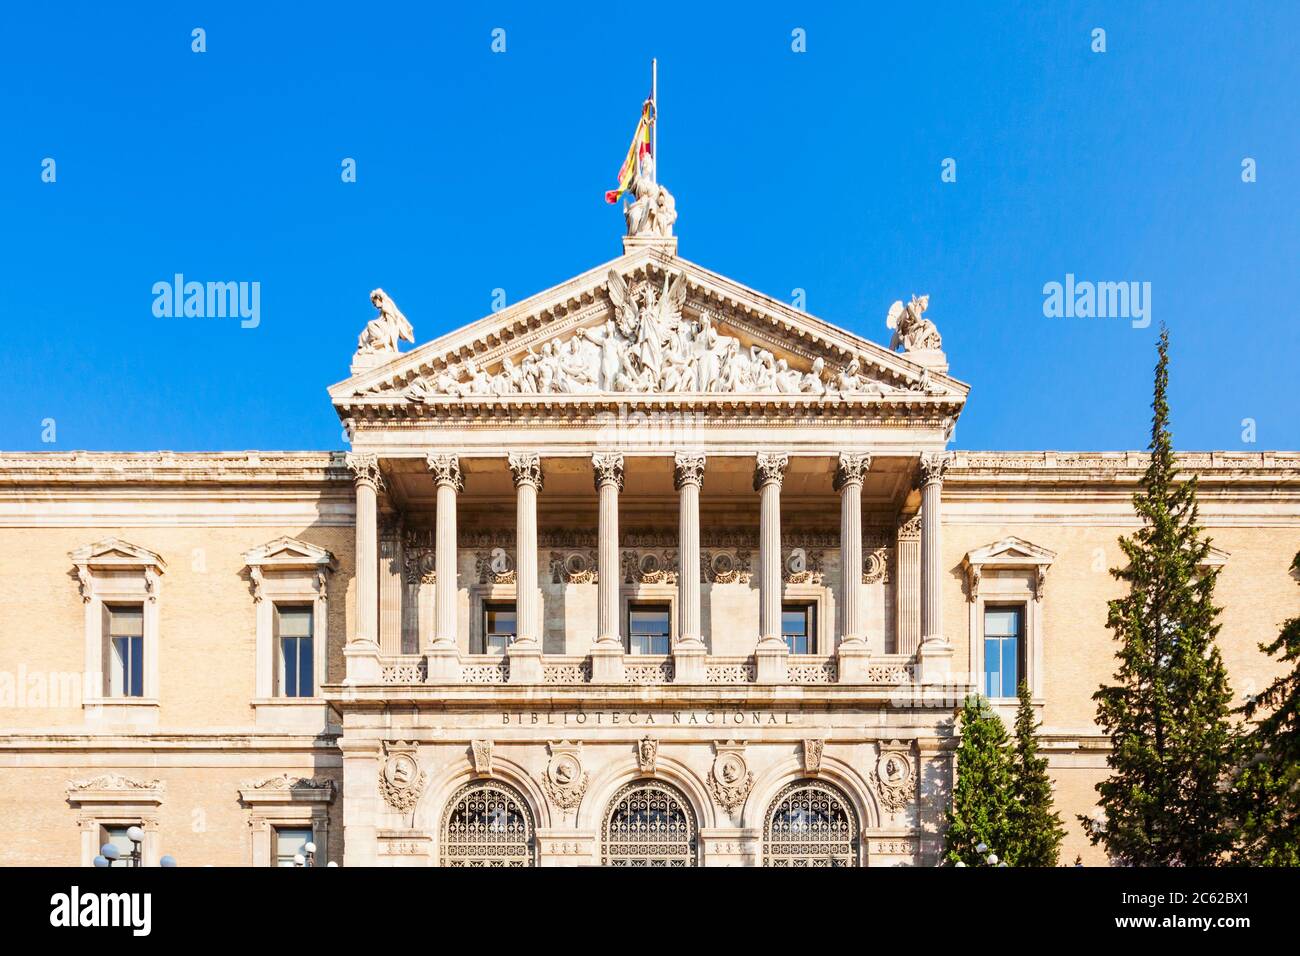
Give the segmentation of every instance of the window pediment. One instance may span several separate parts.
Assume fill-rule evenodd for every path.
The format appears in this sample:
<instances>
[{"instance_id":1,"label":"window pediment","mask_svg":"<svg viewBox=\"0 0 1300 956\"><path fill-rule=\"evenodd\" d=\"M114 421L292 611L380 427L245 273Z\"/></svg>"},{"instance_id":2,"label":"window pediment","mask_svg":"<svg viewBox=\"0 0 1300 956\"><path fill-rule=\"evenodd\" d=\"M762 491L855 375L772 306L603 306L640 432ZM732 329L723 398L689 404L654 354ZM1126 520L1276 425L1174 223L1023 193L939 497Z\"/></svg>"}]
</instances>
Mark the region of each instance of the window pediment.
<instances>
[{"instance_id":1,"label":"window pediment","mask_svg":"<svg viewBox=\"0 0 1300 956\"><path fill-rule=\"evenodd\" d=\"M90 602L94 595L94 575L109 573L134 573L143 577L145 590L151 601L156 600L157 578L165 571L166 563L157 553L117 538L109 538L85 546L68 553L77 571L83 601Z\"/></svg>"},{"instance_id":2,"label":"window pediment","mask_svg":"<svg viewBox=\"0 0 1300 956\"><path fill-rule=\"evenodd\" d=\"M324 596L325 577L337 567L336 557L329 551L316 545L286 536L283 536L247 552L244 557L250 573L255 601L260 602L263 596L264 573L269 572L301 572L315 576L317 590Z\"/></svg>"},{"instance_id":3,"label":"window pediment","mask_svg":"<svg viewBox=\"0 0 1300 956\"><path fill-rule=\"evenodd\" d=\"M985 571L996 570L1019 570L1033 573L1033 583L1036 596L1041 599L1046 572L1056 558L1055 552L1019 538L1012 536L970 551L963 557L963 568L967 581L968 599L973 602L977 599L982 576Z\"/></svg>"}]
</instances>

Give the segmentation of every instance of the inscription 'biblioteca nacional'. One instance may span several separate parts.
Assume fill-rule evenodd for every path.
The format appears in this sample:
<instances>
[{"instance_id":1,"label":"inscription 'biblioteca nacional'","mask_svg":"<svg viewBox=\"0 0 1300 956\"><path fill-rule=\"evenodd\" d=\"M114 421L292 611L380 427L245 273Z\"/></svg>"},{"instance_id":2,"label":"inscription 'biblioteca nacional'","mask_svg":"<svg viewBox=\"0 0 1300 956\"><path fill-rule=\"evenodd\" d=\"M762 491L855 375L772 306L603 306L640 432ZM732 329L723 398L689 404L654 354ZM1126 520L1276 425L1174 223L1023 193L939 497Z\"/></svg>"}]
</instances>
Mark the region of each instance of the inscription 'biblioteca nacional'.
<instances>
[{"instance_id":1,"label":"inscription 'biblioteca nacional'","mask_svg":"<svg viewBox=\"0 0 1300 956\"><path fill-rule=\"evenodd\" d=\"M797 726L800 714L754 711L714 710L661 712L609 710L603 711L578 711L563 711L502 713L502 726L552 726L561 727L606 726Z\"/></svg>"}]
</instances>

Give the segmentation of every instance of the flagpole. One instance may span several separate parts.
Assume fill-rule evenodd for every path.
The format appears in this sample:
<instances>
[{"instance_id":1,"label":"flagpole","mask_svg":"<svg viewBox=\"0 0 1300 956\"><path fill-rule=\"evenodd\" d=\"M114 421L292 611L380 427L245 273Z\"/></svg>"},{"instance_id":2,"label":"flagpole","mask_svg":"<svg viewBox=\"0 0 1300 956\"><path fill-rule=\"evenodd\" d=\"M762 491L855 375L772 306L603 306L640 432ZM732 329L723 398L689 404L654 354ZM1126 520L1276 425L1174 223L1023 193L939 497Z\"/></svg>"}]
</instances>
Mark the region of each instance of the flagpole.
<instances>
[{"instance_id":1,"label":"flagpole","mask_svg":"<svg viewBox=\"0 0 1300 956\"><path fill-rule=\"evenodd\" d=\"M654 122L651 128L651 151L654 161L656 182L660 176L659 165L659 155L657 145L657 130L658 126L657 117L658 106L657 99L657 59L652 57L652 78L651 99L653 107Z\"/></svg>"}]
</instances>

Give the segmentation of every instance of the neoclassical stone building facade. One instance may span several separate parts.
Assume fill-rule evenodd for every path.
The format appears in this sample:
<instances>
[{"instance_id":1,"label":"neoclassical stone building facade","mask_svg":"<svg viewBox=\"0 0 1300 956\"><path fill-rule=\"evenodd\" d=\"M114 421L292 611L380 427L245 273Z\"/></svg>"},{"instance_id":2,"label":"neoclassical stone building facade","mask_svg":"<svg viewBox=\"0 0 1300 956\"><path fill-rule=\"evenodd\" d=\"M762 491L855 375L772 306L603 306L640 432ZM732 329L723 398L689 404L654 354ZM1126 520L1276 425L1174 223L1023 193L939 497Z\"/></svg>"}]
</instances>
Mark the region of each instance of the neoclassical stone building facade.
<instances>
[{"instance_id":1,"label":"neoclassical stone building facade","mask_svg":"<svg viewBox=\"0 0 1300 956\"><path fill-rule=\"evenodd\" d=\"M628 236L621 258L404 354L414 329L380 290L347 379L329 393L352 441L349 453L7 454L0 456L0 809L13 826L0 862L83 865L133 823L143 826L146 863L170 852L184 864L265 865L289 861L309 838L323 860L352 865L933 865L952 779L953 711L976 689L1009 712L1017 680L1030 683L1069 836L1063 854L1103 863L1073 820L1091 809L1108 742L1093 724L1090 694L1112 671L1113 644L1104 624L1119 536L1135 527L1130 498L1145 465L1144 453L981 453L947 448L969 388L952 377L924 299L895 307L893 348L866 341L678 257L672 235ZM1224 653L1239 693L1262 686L1273 669L1257 649L1298 606L1288 560L1300 547L1300 453L1187 454L1220 568Z\"/></svg>"}]
</instances>

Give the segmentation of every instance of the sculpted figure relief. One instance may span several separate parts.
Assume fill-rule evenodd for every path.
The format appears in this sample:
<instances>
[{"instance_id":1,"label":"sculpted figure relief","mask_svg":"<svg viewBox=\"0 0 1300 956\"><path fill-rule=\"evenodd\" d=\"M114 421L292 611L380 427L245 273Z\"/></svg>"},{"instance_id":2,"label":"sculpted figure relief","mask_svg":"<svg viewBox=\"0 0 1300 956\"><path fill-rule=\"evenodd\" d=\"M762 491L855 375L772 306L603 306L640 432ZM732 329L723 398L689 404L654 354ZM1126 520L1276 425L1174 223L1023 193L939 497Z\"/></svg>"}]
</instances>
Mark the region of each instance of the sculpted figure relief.
<instances>
[{"instance_id":1,"label":"sculpted figure relief","mask_svg":"<svg viewBox=\"0 0 1300 956\"><path fill-rule=\"evenodd\" d=\"M606 281L613 312L600 325L578 329L568 340L551 339L537 348L530 346L519 360L504 359L498 372L491 375L471 358L458 367L438 373L431 380L415 379L404 391L410 400L425 401L444 394L457 397L526 394L640 393L781 393L837 397L844 394L895 390L862 375L860 359L853 358L845 369L831 370L820 356L807 371L792 367L789 361L756 344L743 348L740 340L721 331L707 312L695 318L683 314L687 291L685 277L666 277L661 287L647 280L631 285L613 270Z\"/></svg>"},{"instance_id":2,"label":"sculpted figure relief","mask_svg":"<svg viewBox=\"0 0 1300 956\"><path fill-rule=\"evenodd\" d=\"M922 316L928 306L928 295L918 297L914 295L906 306L902 301L897 301L891 306L887 316L886 325L894 332L890 346L891 350L897 350L901 347L905 352L929 349L941 350L942 346L941 337L934 323Z\"/></svg>"},{"instance_id":3,"label":"sculpted figure relief","mask_svg":"<svg viewBox=\"0 0 1300 956\"><path fill-rule=\"evenodd\" d=\"M369 321L359 337L357 351L358 355L381 354L397 354L399 340L414 343L413 327L404 315L382 289L374 289L369 296L372 303L379 311L379 315Z\"/></svg>"}]
</instances>

